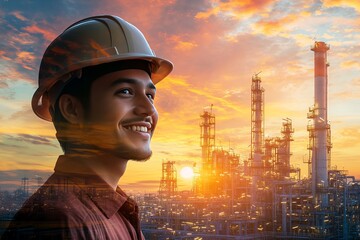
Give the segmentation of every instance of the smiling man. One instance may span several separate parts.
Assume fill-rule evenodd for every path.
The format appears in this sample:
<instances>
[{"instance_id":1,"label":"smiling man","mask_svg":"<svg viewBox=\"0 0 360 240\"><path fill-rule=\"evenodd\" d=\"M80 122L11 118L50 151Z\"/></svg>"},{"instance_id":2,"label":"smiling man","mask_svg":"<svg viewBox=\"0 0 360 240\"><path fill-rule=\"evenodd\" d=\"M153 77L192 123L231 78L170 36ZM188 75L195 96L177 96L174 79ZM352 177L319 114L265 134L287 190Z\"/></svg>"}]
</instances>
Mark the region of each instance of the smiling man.
<instances>
[{"instance_id":1,"label":"smiling man","mask_svg":"<svg viewBox=\"0 0 360 240\"><path fill-rule=\"evenodd\" d=\"M173 67L169 61L156 57L141 32L136 27L118 17L105 15L87 18L73 24L51 43L44 54L39 71L39 87L33 96L32 105L34 112L41 118L53 122L57 131L56 135L64 152L57 161L54 173L36 193L30 197L16 215L2 238L7 239L143 239L140 227L137 204L118 187L119 180L125 171L128 160L147 160L151 155L150 141L156 127L158 116L154 103L156 84L170 73Z\"/></svg>"}]
</instances>

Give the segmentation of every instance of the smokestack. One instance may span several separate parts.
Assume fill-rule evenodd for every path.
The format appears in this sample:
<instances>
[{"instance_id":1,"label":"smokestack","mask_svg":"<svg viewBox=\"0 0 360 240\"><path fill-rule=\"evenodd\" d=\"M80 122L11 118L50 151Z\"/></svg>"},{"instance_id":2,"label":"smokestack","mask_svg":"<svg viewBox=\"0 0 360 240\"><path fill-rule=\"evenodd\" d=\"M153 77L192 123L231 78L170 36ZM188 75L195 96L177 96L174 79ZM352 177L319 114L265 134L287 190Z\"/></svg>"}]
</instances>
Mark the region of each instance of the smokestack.
<instances>
[{"instance_id":1,"label":"smokestack","mask_svg":"<svg viewBox=\"0 0 360 240\"><path fill-rule=\"evenodd\" d=\"M252 185L252 202L254 207L259 200L257 192L258 192L258 186L260 178L263 172L263 163L262 163L264 139L264 130L263 132L264 124L264 90L261 86L261 79L257 73L252 77L251 96L251 163Z\"/></svg>"},{"instance_id":2,"label":"smokestack","mask_svg":"<svg viewBox=\"0 0 360 240\"><path fill-rule=\"evenodd\" d=\"M259 169L262 165L263 146L264 132L263 130L264 126L264 90L261 86L261 79L257 73L252 77L251 96L251 109L252 113L251 118L251 154L252 166Z\"/></svg>"},{"instance_id":3,"label":"smokestack","mask_svg":"<svg viewBox=\"0 0 360 240\"><path fill-rule=\"evenodd\" d=\"M327 91L328 86L327 69L328 65L327 60L327 51L329 50L329 46L323 42L315 42L314 46L310 49L314 52L314 98L313 121L314 141L312 151L312 190L321 206L326 207L328 204L327 194L324 194L320 189L328 187L328 164L330 153L329 140L329 136L328 134L330 127L328 123L327 112Z\"/></svg>"}]
</instances>

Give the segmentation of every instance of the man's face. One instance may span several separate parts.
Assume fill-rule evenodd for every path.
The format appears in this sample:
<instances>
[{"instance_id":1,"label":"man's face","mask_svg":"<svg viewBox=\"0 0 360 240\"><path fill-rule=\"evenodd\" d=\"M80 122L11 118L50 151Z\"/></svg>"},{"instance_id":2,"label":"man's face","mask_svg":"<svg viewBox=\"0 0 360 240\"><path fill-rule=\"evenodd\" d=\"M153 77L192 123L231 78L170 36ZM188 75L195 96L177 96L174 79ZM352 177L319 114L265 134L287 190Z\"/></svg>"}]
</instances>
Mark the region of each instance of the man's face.
<instances>
[{"instance_id":1,"label":"man's face","mask_svg":"<svg viewBox=\"0 0 360 240\"><path fill-rule=\"evenodd\" d=\"M105 151L123 159L143 160L148 159L151 155L150 141L157 123L158 118L158 114L153 102L155 95L156 89L149 76L145 71L137 69L129 69L110 73L102 76L93 82L90 93L90 107L84 125L86 139L85 141L95 146L97 150Z\"/></svg>"}]
</instances>

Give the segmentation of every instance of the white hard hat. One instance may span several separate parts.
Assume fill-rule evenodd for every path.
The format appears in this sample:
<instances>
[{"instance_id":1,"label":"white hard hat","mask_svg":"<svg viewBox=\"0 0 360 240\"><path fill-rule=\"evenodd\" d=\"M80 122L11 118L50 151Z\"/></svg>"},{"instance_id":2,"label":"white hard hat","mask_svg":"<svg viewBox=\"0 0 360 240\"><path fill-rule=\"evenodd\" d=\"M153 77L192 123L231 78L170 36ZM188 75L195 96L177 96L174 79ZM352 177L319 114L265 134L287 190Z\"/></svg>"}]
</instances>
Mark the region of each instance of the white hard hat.
<instances>
[{"instance_id":1,"label":"white hard hat","mask_svg":"<svg viewBox=\"0 0 360 240\"><path fill-rule=\"evenodd\" d=\"M174 67L170 61L157 57L151 49L143 34L135 26L117 16L105 15L87 18L79 21L69 27L49 45L44 54L41 63L39 73L39 87L35 92L32 99L32 108L36 115L45 120L52 121L49 108L53 102L50 102L48 92L53 86L61 81L65 81L69 79L68 75L76 70L101 64L109 63L126 60L144 60L149 62L151 67L151 78L155 85L168 75Z\"/></svg>"}]
</instances>

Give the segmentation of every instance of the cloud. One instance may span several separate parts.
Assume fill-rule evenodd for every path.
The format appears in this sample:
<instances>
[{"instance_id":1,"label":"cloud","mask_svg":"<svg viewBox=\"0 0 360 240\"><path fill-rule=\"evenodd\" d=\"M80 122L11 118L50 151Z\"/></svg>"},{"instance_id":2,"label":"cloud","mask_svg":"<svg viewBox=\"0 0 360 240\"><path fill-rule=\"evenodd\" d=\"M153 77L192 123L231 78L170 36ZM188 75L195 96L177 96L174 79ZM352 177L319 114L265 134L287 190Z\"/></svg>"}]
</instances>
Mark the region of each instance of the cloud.
<instances>
[{"instance_id":1,"label":"cloud","mask_svg":"<svg viewBox=\"0 0 360 240\"><path fill-rule=\"evenodd\" d=\"M180 161L176 161L176 165L179 167L186 166L192 166L190 167L194 166L194 161L188 160L178 160ZM198 156L199 155L195 156L198 157ZM180 170L179 168L178 170Z\"/></svg>"},{"instance_id":2,"label":"cloud","mask_svg":"<svg viewBox=\"0 0 360 240\"><path fill-rule=\"evenodd\" d=\"M22 65L22 67L28 70L34 70L34 68L30 66L33 65L35 58L34 53L25 51L24 51L17 53L17 62Z\"/></svg>"},{"instance_id":3,"label":"cloud","mask_svg":"<svg viewBox=\"0 0 360 240\"><path fill-rule=\"evenodd\" d=\"M145 190L145 191L154 192L158 191L160 183L160 179L158 180L149 179L147 180L143 180L127 183L120 183L121 188L125 190L128 194L135 191L141 191L141 192Z\"/></svg>"},{"instance_id":4,"label":"cloud","mask_svg":"<svg viewBox=\"0 0 360 240\"><path fill-rule=\"evenodd\" d=\"M262 0L252 1L234 0L222 1L216 0L212 1L212 7L205 11L199 12L196 16L196 18L201 19L207 19L213 16L223 15L241 19L245 16L253 15L254 14L258 14L267 9L271 4L275 2L274 0Z\"/></svg>"},{"instance_id":5,"label":"cloud","mask_svg":"<svg viewBox=\"0 0 360 240\"><path fill-rule=\"evenodd\" d=\"M153 140L154 158L175 160L181 163L188 161L201 161L201 150L199 144L199 117L204 107L214 103L217 144L228 145L229 140L248 157L250 136L250 100L251 76L260 71L265 90L266 134L273 133L279 135L281 118L287 116L294 119L294 126L297 130L293 152L300 155L293 158L301 159L307 145L306 114L308 107L313 104L313 54L309 49L314 37L327 39L332 48L328 56L331 66L329 70L333 92L330 99L348 100L351 96L351 101L340 102L344 105L358 104L358 86L357 59L360 55L358 30L360 21L356 12L358 1L341 0L308 1L232 0L182 0L162 1L124 0L95 2L67 0L55 3L51 1L6 1L4 10L0 10L2 16L0 28L0 88L5 98L15 99L4 103L14 106L29 100L21 85L14 82L23 81L30 82L35 85L38 66L44 49L51 40L73 22L87 16L106 13L119 15L141 29L158 56L171 60L175 66L172 75L157 85L159 91L155 103L160 113L160 120ZM55 148L45 146L54 130L51 124L37 120L28 104L16 112L2 112L2 130L14 137L10 142L8 138L1 142L2 168L12 168L16 159L27 157L18 151L19 147L43 156L45 162L49 152L55 154ZM147 168L146 176L129 173L130 184L141 176L147 179L159 179L162 164L157 161ZM353 110L345 112L345 106L336 112L350 117L354 122L359 121L359 113ZM351 149L348 155L359 156L356 150ZM348 119L340 119L340 123L349 125ZM158 190L158 180L151 186ZM27 167L26 162L22 160L21 167ZM18 134L27 134L31 136L22 136Z\"/></svg>"},{"instance_id":6,"label":"cloud","mask_svg":"<svg viewBox=\"0 0 360 240\"><path fill-rule=\"evenodd\" d=\"M15 144L11 144L0 142L0 146L4 147L11 148L14 150L18 149L19 147L19 146Z\"/></svg>"},{"instance_id":7,"label":"cloud","mask_svg":"<svg viewBox=\"0 0 360 240\"><path fill-rule=\"evenodd\" d=\"M360 144L360 133L359 126L355 125L355 126L348 127L350 126L345 126L344 128L338 129L336 131L336 137L332 137L333 149L331 150L335 153L332 155L340 156L343 154L353 157L355 156L354 152L357 152L359 148ZM340 160L342 159L337 159L340 157L336 157L332 159L336 159Z\"/></svg>"},{"instance_id":8,"label":"cloud","mask_svg":"<svg viewBox=\"0 0 360 240\"><path fill-rule=\"evenodd\" d=\"M6 138L11 141L15 141L33 144L38 145L44 145L51 146L57 148L59 147L57 145L53 143L54 139L54 137L44 136L35 135L20 133L21 134L13 135L6 135Z\"/></svg>"},{"instance_id":9,"label":"cloud","mask_svg":"<svg viewBox=\"0 0 360 240\"><path fill-rule=\"evenodd\" d=\"M34 144L40 144L51 145L51 140L49 140L49 137L45 137L32 135L28 134L17 134L23 139L25 139L25 141L28 141ZM50 137L50 139L54 140L54 137Z\"/></svg>"},{"instance_id":10,"label":"cloud","mask_svg":"<svg viewBox=\"0 0 360 240\"><path fill-rule=\"evenodd\" d=\"M2 57L2 60L0 57L0 80L5 81L9 82L8 83L20 81L23 81L34 84L36 79L35 75L36 75L35 71L28 69L33 69L34 67L34 54L30 53L23 52L20 56L20 57L15 56L11 56L11 60L6 60L7 56L6 58Z\"/></svg>"},{"instance_id":11,"label":"cloud","mask_svg":"<svg viewBox=\"0 0 360 240\"><path fill-rule=\"evenodd\" d=\"M170 156L172 153L168 151L160 151L157 153L163 154L161 155L166 155Z\"/></svg>"},{"instance_id":12,"label":"cloud","mask_svg":"<svg viewBox=\"0 0 360 240\"><path fill-rule=\"evenodd\" d=\"M53 124L49 122L39 119L34 113L31 107L29 100L26 100L26 102L21 102L21 106L19 103L12 106L15 110L15 112L7 113L4 117L7 121L6 128L1 128L1 132L12 134L17 133L21 133L32 134L36 133L42 136L50 136L54 135L54 131Z\"/></svg>"},{"instance_id":13,"label":"cloud","mask_svg":"<svg viewBox=\"0 0 360 240\"><path fill-rule=\"evenodd\" d=\"M169 41L173 41L175 46L173 47L177 50L189 51L198 46L199 45L193 42L181 40L180 36L178 36L174 35L169 38Z\"/></svg>"},{"instance_id":14,"label":"cloud","mask_svg":"<svg viewBox=\"0 0 360 240\"><path fill-rule=\"evenodd\" d=\"M360 62L358 61L352 60L348 60L350 61L346 61L341 63L341 67L346 68L358 68L356 69L360 68Z\"/></svg>"},{"instance_id":15,"label":"cloud","mask_svg":"<svg viewBox=\"0 0 360 240\"><path fill-rule=\"evenodd\" d=\"M344 105L346 100L359 100L360 98L360 90L359 86L354 85L354 88L350 90L348 89L343 91L339 91L331 95L332 99L339 99L336 101L339 101L343 103ZM353 106L351 105L346 106L349 108ZM358 89L358 91L353 91L356 89Z\"/></svg>"},{"instance_id":16,"label":"cloud","mask_svg":"<svg viewBox=\"0 0 360 240\"><path fill-rule=\"evenodd\" d=\"M355 86L360 87L360 75L359 77L352 80L352 84Z\"/></svg>"},{"instance_id":17,"label":"cloud","mask_svg":"<svg viewBox=\"0 0 360 240\"><path fill-rule=\"evenodd\" d=\"M8 61L12 59L6 56L6 52L4 50L0 50L0 56L3 60Z\"/></svg>"},{"instance_id":18,"label":"cloud","mask_svg":"<svg viewBox=\"0 0 360 240\"><path fill-rule=\"evenodd\" d=\"M28 104L23 106L22 106L21 110L18 111L9 116L9 119L12 120L21 120L30 121L34 119L34 113L30 105Z\"/></svg>"},{"instance_id":19,"label":"cloud","mask_svg":"<svg viewBox=\"0 0 360 240\"><path fill-rule=\"evenodd\" d=\"M35 44L37 39L32 35L28 33L22 32L21 33L14 35L11 36L11 40L9 40L15 43L15 44L22 45L28 45Z\"/></svg>"},{"instance_id":20,"label":"cloud","mask_svg":"<svg viewBox=\"0 0 360 240\"><path fill-rule=\"evenodd\" d=\"M328 8L331 7L349 7L353 8L358 12L360 12L360 2L357 0L323 0L323 5Z\"/></svg>"},{"instance_id":21,"label":"cloud","mask_svg":"<svg viewBox=\"0 0 360 240\"><path fill-rule=\"evenodd\" d=\"M9 87L8 83L7 83L4 81L0 81L0 89L8 88Z\"/></svg>"},{"instance_id":22,"label":"cloud","mask_svg":"<svg viewBox=\"0 0 360 240\"><path fill-rule=\"evenodd\" d=\"M30 34L41 34L44 38L45 39L50 42L56 38L57 34L49 30L38 26L34 24L33 25L25 27L24 30Z\"/></svg>"},{"instance_id":23,"label":"cloud","mask_svg":"<svg viewBox=\"0 0 360 240\"><path fill-rule=\"evenodd\" d=\"M262 33L266 34L267 35L277 35L281 32L284 31L286 26L289 25L297 20L300 16L296 14L290 14L292 15L287 15L280 18L273 19L263 19L259 21L255 24L255 28Z\"/></svg>"},{"instance_id":24,"label":"cloud","mask_svg":"<svg viewBox=\"0 0 360 240\"><path fill-rule=\"evenodd\" d=\"M0 186L1 190L13 191L21 187L22 185L22 178L27 178L29 186L32 191L36 189L38 186L39 180L41 184L42 183L53 173L52 171L32 170L16 169L18 170L0 170Z\"/></svg>"},{"instance_id":25,"label":"cloud","mask_svg":"<svg viewBox=\"0 0 360 240\"><path fill-rule=\"evenodd\" d=\"M359 139L360 137L360 132L359 128L346 128L341 131L341 135L350 139Z\"/></svg>"},{"instance_id":26,"label":"cloud","mask_svg":"<svg viewBox=\"0 0 360 240\"><path fill-rule=\"evenodd\" d=\"M27 21L29 20L25 17L24 17L22 13L18 11L13 11L15 12L10 13L18 19L22 21Z\"/></svg>"},{"instance_id":27,"label":"cloud","mask_svg":"<svg viewBox=\"0 0 360 240\"><path fill-rule=\"evenodd\" d=\"M0 99L7 100L14 100L15 98L15 92L9 88L4 85L6 87L1 88L0 86L0 89L5 89L7 90L3 92L5 93L0 93ZM0 85L3 85L3 81Z\"/></svg>"}]
</instances>

